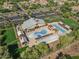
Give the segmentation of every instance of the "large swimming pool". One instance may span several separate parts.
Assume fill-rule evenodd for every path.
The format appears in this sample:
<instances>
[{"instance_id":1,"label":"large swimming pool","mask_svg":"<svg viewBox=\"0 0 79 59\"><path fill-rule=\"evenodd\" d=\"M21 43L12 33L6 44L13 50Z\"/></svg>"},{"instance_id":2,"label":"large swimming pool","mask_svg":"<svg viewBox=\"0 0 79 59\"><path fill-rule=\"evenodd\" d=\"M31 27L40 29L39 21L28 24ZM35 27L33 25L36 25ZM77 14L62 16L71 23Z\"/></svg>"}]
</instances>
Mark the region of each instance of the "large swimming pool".
<instances>
[{"instance_id":1,"label":"large swimming pool","mask_svg":"<svg viewBox=\"0 0 79 59\"><path fill-rule=\"evenodd\" d=\"M47 30L42 30L39 32L35 32L34 35L38 37L36 38L39 38L47 34Z\"/></svg>"},{"instance_id":2,"label":"large swimming pool","mask_svg":"<svg viewBox=\"0 0 79 59\"><path fill-rule=\"evenodd\" d=\"M67 31L59 25L57 24L52 24L55 28L63 33Z\"/></svg>"}]
</instances>

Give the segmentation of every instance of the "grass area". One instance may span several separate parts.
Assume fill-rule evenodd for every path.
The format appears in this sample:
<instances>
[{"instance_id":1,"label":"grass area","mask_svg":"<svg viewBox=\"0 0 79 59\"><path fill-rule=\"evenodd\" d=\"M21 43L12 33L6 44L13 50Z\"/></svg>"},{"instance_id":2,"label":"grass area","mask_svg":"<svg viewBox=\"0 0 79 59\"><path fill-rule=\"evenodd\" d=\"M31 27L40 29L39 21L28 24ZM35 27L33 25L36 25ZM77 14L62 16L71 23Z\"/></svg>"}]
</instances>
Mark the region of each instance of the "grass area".
<instances>
[{"instance_id":1,"label":"grass area","mask_svg":"<svg viewBox=\"0 0 79 59\"><path fill-rule=\"evenodd\" d=\"M67 58L65 59L79 59L79 56L67 56Z\"/></svg>"},{"instance_id":2,"label":"grass area","mask_svg":"<svg viewBox=\"0 0 79 59\"><path fill-rule=\"evenodd\" d=\"M65 35L63 36L62 36L59 38L60 44L57 45L57 49L63 48L67 46L73 42L74 38L73 36Z\"/></svg>"},{"instance_id":3,"label":"grass area","mask_svg":"<svg viewBox=\"0 0 79 59\"><path fill-rule=\"evenodd\" d=\"M79 27L79 24L75 21L72 19L64 18L66 19L62 20L63 22L73 28L75 28Z\"/></svg>"},{"instance_id":4,"label":"grass area","mask_svg":"<svg viewBox=\"0 0 79 59\"><path fill-rule=\"evenodd\" d=\"M72 59L79 59L79 56L73 56Z\"/></svg>"},{"instance_id":5,"label":"grass area","mask_svg":"<svg viewBox=\"0 0 79 59\"><path fill-rule=\"evenodd\" d=\"M16 38L15 33L13 29L14 28L9 28L11 29L7 29L4 35L5 35L6 41L5 39L5 43L7 43L7 45L10 44L16 43L17 39Z\"/></svg>"},{"instance_id":6,"label":"grass area","mask_svg":"<svg viewBox=\"0 0 79 59\"><path fill-rule=\"evenodd\" d=\"M18 49L17 39L16 39L15 33L13 27L9 28L6 27L7 28L4 34L4 36L5 38L4 39L5 39L5 43L6 43L8 50L8 52L10 53L11 56L13 57L13 59L17 59L19 57L19 53L17 51ZM17 52L17 53L16 53Z\"/></svg>"},{"instance_id":7,"label":"grass area","mask_svg":"<svg viewBox=\"0 0 79 59\"><path fill-rule=\"evenodd\" d=\"M11 12L13 10L5 9L0 7L0 13L4 13Z\"/></svg>"}]
</instances>

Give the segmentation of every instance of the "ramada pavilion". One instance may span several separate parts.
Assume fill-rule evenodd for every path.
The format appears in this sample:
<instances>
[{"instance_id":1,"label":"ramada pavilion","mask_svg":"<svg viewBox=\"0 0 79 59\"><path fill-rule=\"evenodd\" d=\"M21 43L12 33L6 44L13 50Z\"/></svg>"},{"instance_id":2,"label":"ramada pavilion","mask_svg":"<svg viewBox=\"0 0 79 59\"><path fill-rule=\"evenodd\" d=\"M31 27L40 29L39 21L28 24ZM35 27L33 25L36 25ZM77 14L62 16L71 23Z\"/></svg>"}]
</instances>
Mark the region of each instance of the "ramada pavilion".
<instances>
[{"instance_id":1,"label":"ramada pavilion","mask_svg":"<svg viewBox=\"0 0 79 59\"><path fill-rule=\"evenodd\" d=\"M42 42L45 42L47 44L51 43L59 39L59 37L66 34L66 33L70 33L71 31L70 27L68 25L62 24L64 23L60 21L60 22L44 23L46 22L42 19L31 18L29 19L25 21L24 21L22 25L17 25L16 29L17 31L17 36L19 39L20 43L20 47L24 47L26 44L30 47L31 47L38 44Z\"/></svg>"}]
</instances>

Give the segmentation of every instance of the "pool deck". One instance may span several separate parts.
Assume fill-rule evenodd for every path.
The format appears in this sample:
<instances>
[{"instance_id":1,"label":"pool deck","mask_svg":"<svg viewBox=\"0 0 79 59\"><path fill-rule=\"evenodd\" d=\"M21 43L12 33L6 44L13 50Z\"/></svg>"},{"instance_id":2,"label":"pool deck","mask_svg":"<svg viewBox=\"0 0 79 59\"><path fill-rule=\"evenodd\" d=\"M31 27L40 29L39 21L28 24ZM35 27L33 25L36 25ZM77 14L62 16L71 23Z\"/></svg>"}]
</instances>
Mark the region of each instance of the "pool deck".
<instances>
[{"instance_id":1,"label":"pool deck","mask_svg":"<svg viewBox=\"0 0 79 59\"><path fill-rule=\"evenodd\" d=\"M49 35L47 34L53 33L47 28L49 27L46 26L38 28L33 31L27 33L26 31L26 34L27 36L31 38L35 38L35 37L34 33L39 32L42 30L46 30L48 32L44 35ZM31 36L32 37L30 37L30 36Z\"/></svg>"},{"instance_id":2,"label":"pool deck","mask_svg":"<svg viewBox=\"0 0 79 59\"><path fill-rule=\"evenodd\" d=\"M50 35L43 37L38 40L38 43L42 42L46 42L48 44L55 41L59 39L59 36L56 34L50 34Z\"/></svg>"},{"instance_id":3,"label":"pool deck","mask_svg":"<svg viewBox=\"0 0 79 59\"><path fill-rule=\"evenodd\" d=\"M38 43L43 42L50 43L55 41L59 39L59 36L65 35L65 34L70 32L71 31L66 29L58 23L61 23L59 22L54 22L52 23L48 23L50 24L42 27L40 27L35 29L35 30L27 32L26 33L27 36L30 40L33 39L37 40ZM46 30L48 32L46 34L39 38L37 38L37 36L33 33L40 32L42 30ZM66 32L61 32L61 30L59 30L52 25L52 24L56 24L57 25L62 29ZM63 24L62 22L61 24ZM64 25L65 27L65 24ZM50 27L50 25L51 25L51 26Z\"/></svg>"},{"instance_id":4,"label":"pool deck","mask_svg":"<svg viewBox=\"0 0 79 59\"><path fill-rule=\"evenodd\" d=\"M60 22L53 22L53 23L50 23L52 26L55 27L55 29L57 29L58 30L58 34L60 37L61 35L65 35L66 33L70 33L71 31L70 27L67 27L68 25L65 25L66 24L60 23ZM55 24L56 26L54 26ZM58 29L57 27L59 27ZM64 25L62 26L62 25ZM57 26L57 27L56 26Z\"/></svg>"},{"instance_id":5,"label":"pool deck","mask_svg":"<svg viewBox=\"0 0 79 59\"><path fill-rule=\"evenodd\" d=\"M48 44L52 43L52 42L59 40L59 37L66 34L66 33L70 33L71 32L71 29L66 25L61 22L53 22L53 23L49 23L45 25L40 27L37 27L34 29L28 31L27 30L24 30L25 35L28 37L29 42L28 42L30 46L35 45L41 43L41 42L46 42ZM45 30L45 32L41 33L41 31ZM57 27L54 26L53 24L57 25ZM17 32L20 30L17 30ZM64 30L64 32L61 31ZM39 37L39 34L41 37ZM57 27L59 27L58 29ZM35 33L37 33L36 35ZM34 42L32 43L32 41ZM20 34L20 31L19 34ZM63 25L63 26L62 26ZM22 34L22 33L21 34ZM19 37L20 38L20 37ZM30 42L30 43L29 43Z\"/></svg>"}]
</instances>

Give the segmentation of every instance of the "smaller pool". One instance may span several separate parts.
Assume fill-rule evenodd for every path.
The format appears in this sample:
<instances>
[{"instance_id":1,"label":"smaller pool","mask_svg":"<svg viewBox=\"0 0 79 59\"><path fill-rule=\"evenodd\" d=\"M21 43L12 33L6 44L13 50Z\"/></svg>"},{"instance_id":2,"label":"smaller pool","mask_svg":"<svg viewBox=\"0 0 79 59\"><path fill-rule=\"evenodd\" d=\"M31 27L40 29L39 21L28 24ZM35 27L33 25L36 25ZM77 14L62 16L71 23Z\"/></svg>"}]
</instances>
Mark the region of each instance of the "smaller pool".
<instances>
[{"instance_id":1,"label":"smaller pool","mask_svg":"<svg viewBox=\"0 0 79 59\"><path fill-rule=\"evenodd\" d=\"M53 25L55 28L63 33L67 31L66 30L62 28L62 27L57 24L53 24Z\"/></svg>"}]
</instances>

